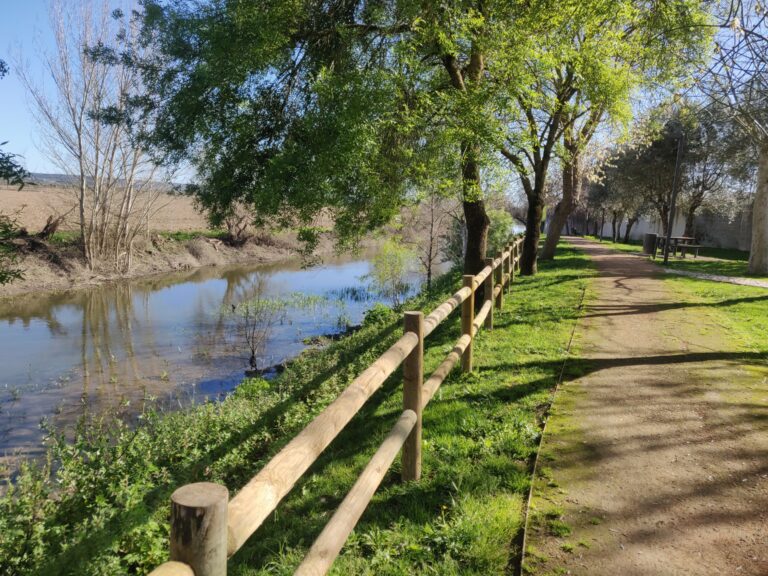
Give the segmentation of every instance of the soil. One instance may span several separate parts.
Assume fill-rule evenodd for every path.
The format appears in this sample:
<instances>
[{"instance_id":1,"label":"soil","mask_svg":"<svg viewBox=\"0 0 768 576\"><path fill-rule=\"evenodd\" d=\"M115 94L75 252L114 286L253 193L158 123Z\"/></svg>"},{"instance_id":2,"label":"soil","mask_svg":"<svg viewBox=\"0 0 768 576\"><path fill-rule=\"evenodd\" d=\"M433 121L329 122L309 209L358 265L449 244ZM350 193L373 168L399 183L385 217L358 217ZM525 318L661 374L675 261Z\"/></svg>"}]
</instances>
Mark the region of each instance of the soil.
<instances>
[{"instance_id":1,"label":"soil","mask_svg":"<svg viewBox=\"0 0 768 576\"><path fill-rule=\"evenodd\" d=\"M650 262L579 239L571 239L592 257L599 273L577 334L582 360L575 360L569 369L581 376L560 386L542 445L532 505L525 570L531 574L616 575L768 575L768 369L728 341L712 312L685 303L664 284L661 271Z\"/></svg>"},{"instance_id":2,"label":"soil","mask_svg":"<svg viewBox=\"0 0 768 576\"><path fill-rule=\"evenodd\" d=\"M21 190L8 186L0 186L0 212L7 214L16 214L20 226L27 228L31 234L38 232L44 225L49 215L67 215L61 230L77 230L76 198L75 193L71 188L39 185L27 185ZM153 231L194 231L205 230L208 226L204 216L194 208L193 198L182 195L164 195L157 201L158 211L152 216L151 226Z\"/></svg>"}]
</instances>

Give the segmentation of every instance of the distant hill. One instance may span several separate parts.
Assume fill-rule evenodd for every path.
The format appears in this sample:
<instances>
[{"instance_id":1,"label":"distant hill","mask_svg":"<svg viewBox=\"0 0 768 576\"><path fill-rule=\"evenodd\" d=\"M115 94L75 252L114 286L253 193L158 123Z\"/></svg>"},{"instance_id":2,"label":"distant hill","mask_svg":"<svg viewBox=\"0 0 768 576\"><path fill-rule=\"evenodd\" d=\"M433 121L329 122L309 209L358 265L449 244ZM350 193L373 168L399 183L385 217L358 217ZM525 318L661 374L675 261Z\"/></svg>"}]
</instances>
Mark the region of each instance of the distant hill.
<instances>
[{"instance_id":1,"label":"distant hill","mask_svg":"<svg viewBox=\"0 0 768 576\"><path fill-rule=\"evenodd\" d=\"M74 175L42 173L32 173L26 183L39 186L74 187L79 185L79 177ZM169 194L184 194L185 188L185 184L181 184L161 182L156 182L155 185L161 188L165 192Z\"/></svg>"}]
</instances>

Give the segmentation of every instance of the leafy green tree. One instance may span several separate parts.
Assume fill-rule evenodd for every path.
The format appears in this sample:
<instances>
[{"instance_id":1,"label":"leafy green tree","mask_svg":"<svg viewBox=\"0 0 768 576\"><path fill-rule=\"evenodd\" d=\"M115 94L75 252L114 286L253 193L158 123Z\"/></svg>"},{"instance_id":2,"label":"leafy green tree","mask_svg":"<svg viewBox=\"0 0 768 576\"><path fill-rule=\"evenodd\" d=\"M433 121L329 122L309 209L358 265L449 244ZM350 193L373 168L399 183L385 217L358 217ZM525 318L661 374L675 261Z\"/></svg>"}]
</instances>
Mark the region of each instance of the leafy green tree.
<instances>
[{"instance_id":1,"label":"leafy green tree","mask_svg":"<svg viewBox=\"0 0 768 576\"><path fill-rule=\"evenodd\" d=\"M18 236L19 231L15 219L7 215L0 213L0 286L22 277L22 271L16 267L17 257L16 248L11 241ZM0 150L0 179L11 185L16 185L22 188L29 174L17 161L18 156L14 154ZM8 71L7 63L0 59L0 78L4 77ZM0 146L4 146L8 142L1 142Z\"/></svg>"},{"instance_id":2,"label":"leafy green tree","mask_svg":"<svg viewBox=\"0 0 768 576\"><path fill-rule=\"evenodd\" d=\"M18 155L7 152L0 149L0 179L11 185L16 185L20 188L24 187L25 180L29 175L25 169L18 163ZM0 60L0 80L8 73L8 67L5 61ZM0 142L0 147L5 146L8 142Z\"/></svg>"},{"instance_id":3,"label":"leafy green tree","mask_svg":"<svg viewBox=\"0 0 768 576\"><path fill-rule=\"evenodd\" d=\"M535 273L541 221L548 171L558 146L562 140L563 200L555 214L554 234L545 250L546 257L552 255L563 224L578 199L582 153L602 121L626 122L630 117L630 97L639 88L677 76L683 66L698 57L707 39L705 3L697 0L666 0L649 2L613 1L562 2L555 13L549 15L554 29L540 49L526 53L525 69L533 72L525 82L516 82L510 77L511 97L518 106L510 108L508 135L501 152L518 172L528 200L527 228L521 265L523 274Z\"/></svg>"},{"instance_id":4,"label":"leafy green tree","mask_svg":"<svg viewBox=\"0 0 768 576\"><path fill-rule=\"evenodd\" d=\"M412 287L408 281L408 274L412 269L414 261L414 253L399 242L390 238L384 242L371 261L371 271L368 276L374 291L382 297L391 301L393 308L399 308Z\"/></svg>"},{"instance_id":5,"label":"leafy green tree","mask_svg":"<svg viewBox=\"0 0 768 576\"><path fill-rule=\"evenodd\" d=\"M504 249L512 234L514 224L514 220L511 214L505 210L501 209L492 209L487 212L491 223L488 242L488 255L495 257L498 252Z\"/></svg>"},{"instance_id":6,"label":"leafy green tree","mask_svg":"<svg viewBox=\"0 0 768 576\"><path fill-rule=\"evenodd\" d=\"M535 2L491 0L480 3L457 1L441 4L411 0L394 2L297 0L260 2L216 0L204 5L177 0L145 0L144 43L153 46L154 58L141 64L146 82L154 88L155 98L138 103L159 118L151 139L171 160L192 159L201 179L194 192L216 218L223 218L237 201L252 206L257 219L304 227L302 236L311 243L323 229L315 221L319 213L333 216L335 235L342 245L388 221L408 197L436 172L461 182L464 214L468 232L465 271L474 273L483 267L489 222L481 182L482 166L497 154L498 108L508 87L491 79L503 71L503 78L515 78L517 46L550 24L539 15L555 11L557 3L549 0ZM451 167L444 173L447 158Z\"/></svg>"},{"instance_id":7,"label":"leafy green tree","mask_svg":"<svg viewBox=\"0 0 768 576\"><path fill-rule=\"evenodd\" d=\"M154 60L140 64L156 96L142 103L159 118L153 140L170 159L193 159L202 180L194 192L215 217L223 217L235 202L244 200L260 218L305 227L303 237L310 241L318 237L317 214L332 214L336 237L344 244L391 219L405 199L450 157L460 180L467 233L465 272L474 273L483 267L489 224L482 183L483 167L496 160L500 150L518 172L530 203L524 270L534 272L546 175L556 147L566 129L595 117L587 132L605 116L619 118L627 114L629 94L650 71L663 70L701 36L694 25L702 20L701 1L661 0L647 3L567 0L447 2L344 0L243 1L217 0L203 5L182 0L145 0L144 39L153 46Z\"/></svg>"}]
</instances>

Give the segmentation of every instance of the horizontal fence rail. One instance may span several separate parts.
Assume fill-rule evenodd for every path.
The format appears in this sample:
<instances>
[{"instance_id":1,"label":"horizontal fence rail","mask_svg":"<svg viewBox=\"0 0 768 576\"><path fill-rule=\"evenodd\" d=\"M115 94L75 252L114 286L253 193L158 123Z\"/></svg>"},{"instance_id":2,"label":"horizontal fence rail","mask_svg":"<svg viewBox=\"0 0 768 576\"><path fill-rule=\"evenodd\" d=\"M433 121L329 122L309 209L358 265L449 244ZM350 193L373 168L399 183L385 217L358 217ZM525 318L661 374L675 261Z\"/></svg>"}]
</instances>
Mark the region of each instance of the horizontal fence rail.
<instances>
[{"instance_id":1,"label":"horizontal fence rail","mask_svg":"<svg viewBox=\"0 0 768 576\"><path fill-rule=\"evenodd\" d=\"M522 238L515 238L493 258L486 259L486 265L478 274L462 276L463 287L425 316L420 312L404 312L404 335L349 384L345 390L267 463L230 501L226 487L210 483L189 484L176 490L171 497L171 526L170 561L158 566L149 576L225 576L228 558L235 554L273 511L308 469L394 371L403 366L403 412L315 542L296 571L294 576L322 576L329 570L393 462L402 448L402 481L418 481L421 475L422 413L456 364L460 363L464 372L472 372L474 337L481 328L493 330L494 310L502 308L505 288L509 294L519 268ZM458 307L461 311L461 335L450 352L424 382L424 340ZM483 303L476 312L475 296L483 285Z\"/></svg>"}]
</instances>

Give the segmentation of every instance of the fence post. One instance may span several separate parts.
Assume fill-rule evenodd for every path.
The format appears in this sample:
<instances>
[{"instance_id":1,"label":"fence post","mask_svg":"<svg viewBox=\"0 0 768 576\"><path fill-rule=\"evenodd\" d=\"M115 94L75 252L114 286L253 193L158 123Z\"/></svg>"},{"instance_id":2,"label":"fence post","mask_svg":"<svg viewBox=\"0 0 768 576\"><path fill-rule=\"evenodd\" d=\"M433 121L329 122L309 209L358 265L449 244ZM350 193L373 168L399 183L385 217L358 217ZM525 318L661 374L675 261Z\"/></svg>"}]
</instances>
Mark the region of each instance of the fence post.
<instances>
[{"instance_id":1,"label":"fence post","mask_svg":"<svg viewBox=\"0 0 768 576\"><path fill-rule=\"evenodd\" d=\"M511 292L515 277L515 273L517 264L517 243L515 239L511 245L511 254L510 256L511 260L510 281L510 292Z\"/></svg>"},{"instance_id":2,"label":"fence post","mask_svg":"<svg viewBox=\"0 0 768 576\"><path fill-rule=\"evenodd\" d=\"M190 566L196 576L226 576L227 566L227 517L229 496L227 488L221 485L207 482L184 485L171 494L170 560L182 562Z\"/></svg>"},{"instance_id":3,"label":"fence post","mask_svg":"<svg viewBox=\"0 0 768 576\"><path fill-rule=\"evenodd\" d=\"M495 305L497 309L501 310L503 306L503 296L504 292L503 277L503 251L499 251L497 254L497 258L500 262L498 267L494 271L494 275L496 279L495 284L500 284L500 289L499 293L496 298Z\"/></svg>"},{"instance_id":4,"label":"fence post","mask_svg":"<svg viewBox=\"0 0 768 576\"><path fill-rule=\"evenodd\" d=\"M494 258L485 258L485 262L486 266L491 266L492 272L485 278L483 292L484 290L484 300L485 302L493 300L494 281L495 271L493 268ZM488 330L493 330L493 303L492 303L484 322L484 327Z\"/></svg>"},{"instance_id":5,"label":"fence post","mask_svg":"<svg viewBox=\"0 0 768 576\"><path fill-rule=\"evenodd\" d=\"M403 365L404 386L403 391L403 405L405 410L409 409L415 411L417 418L416 423L407 438L403 446L402 459L402 481L415 481L421 478L422 418L423 361L424 341L424 316L422 312L409 311L404 313L404 332L414 332L418 338L418 344L414 349L405 359Z\"/></svg>"},{"instance_id":6,"label":"fence post","mask_svg":"<svg viewBox=\"0 0 768 576\"><path fill-rule=\"evenodd\" d=\"M474 283L474 275L463 275L463 287L469 287L471 291L470 296L463 301L461 315L462 334L467 334L472 336L472 327L474 320L474 302L475 298ZM471 339L462 356L462 361L461 363L463 372L472 372L473 342Z\"/></svg>"}]
</instances>

